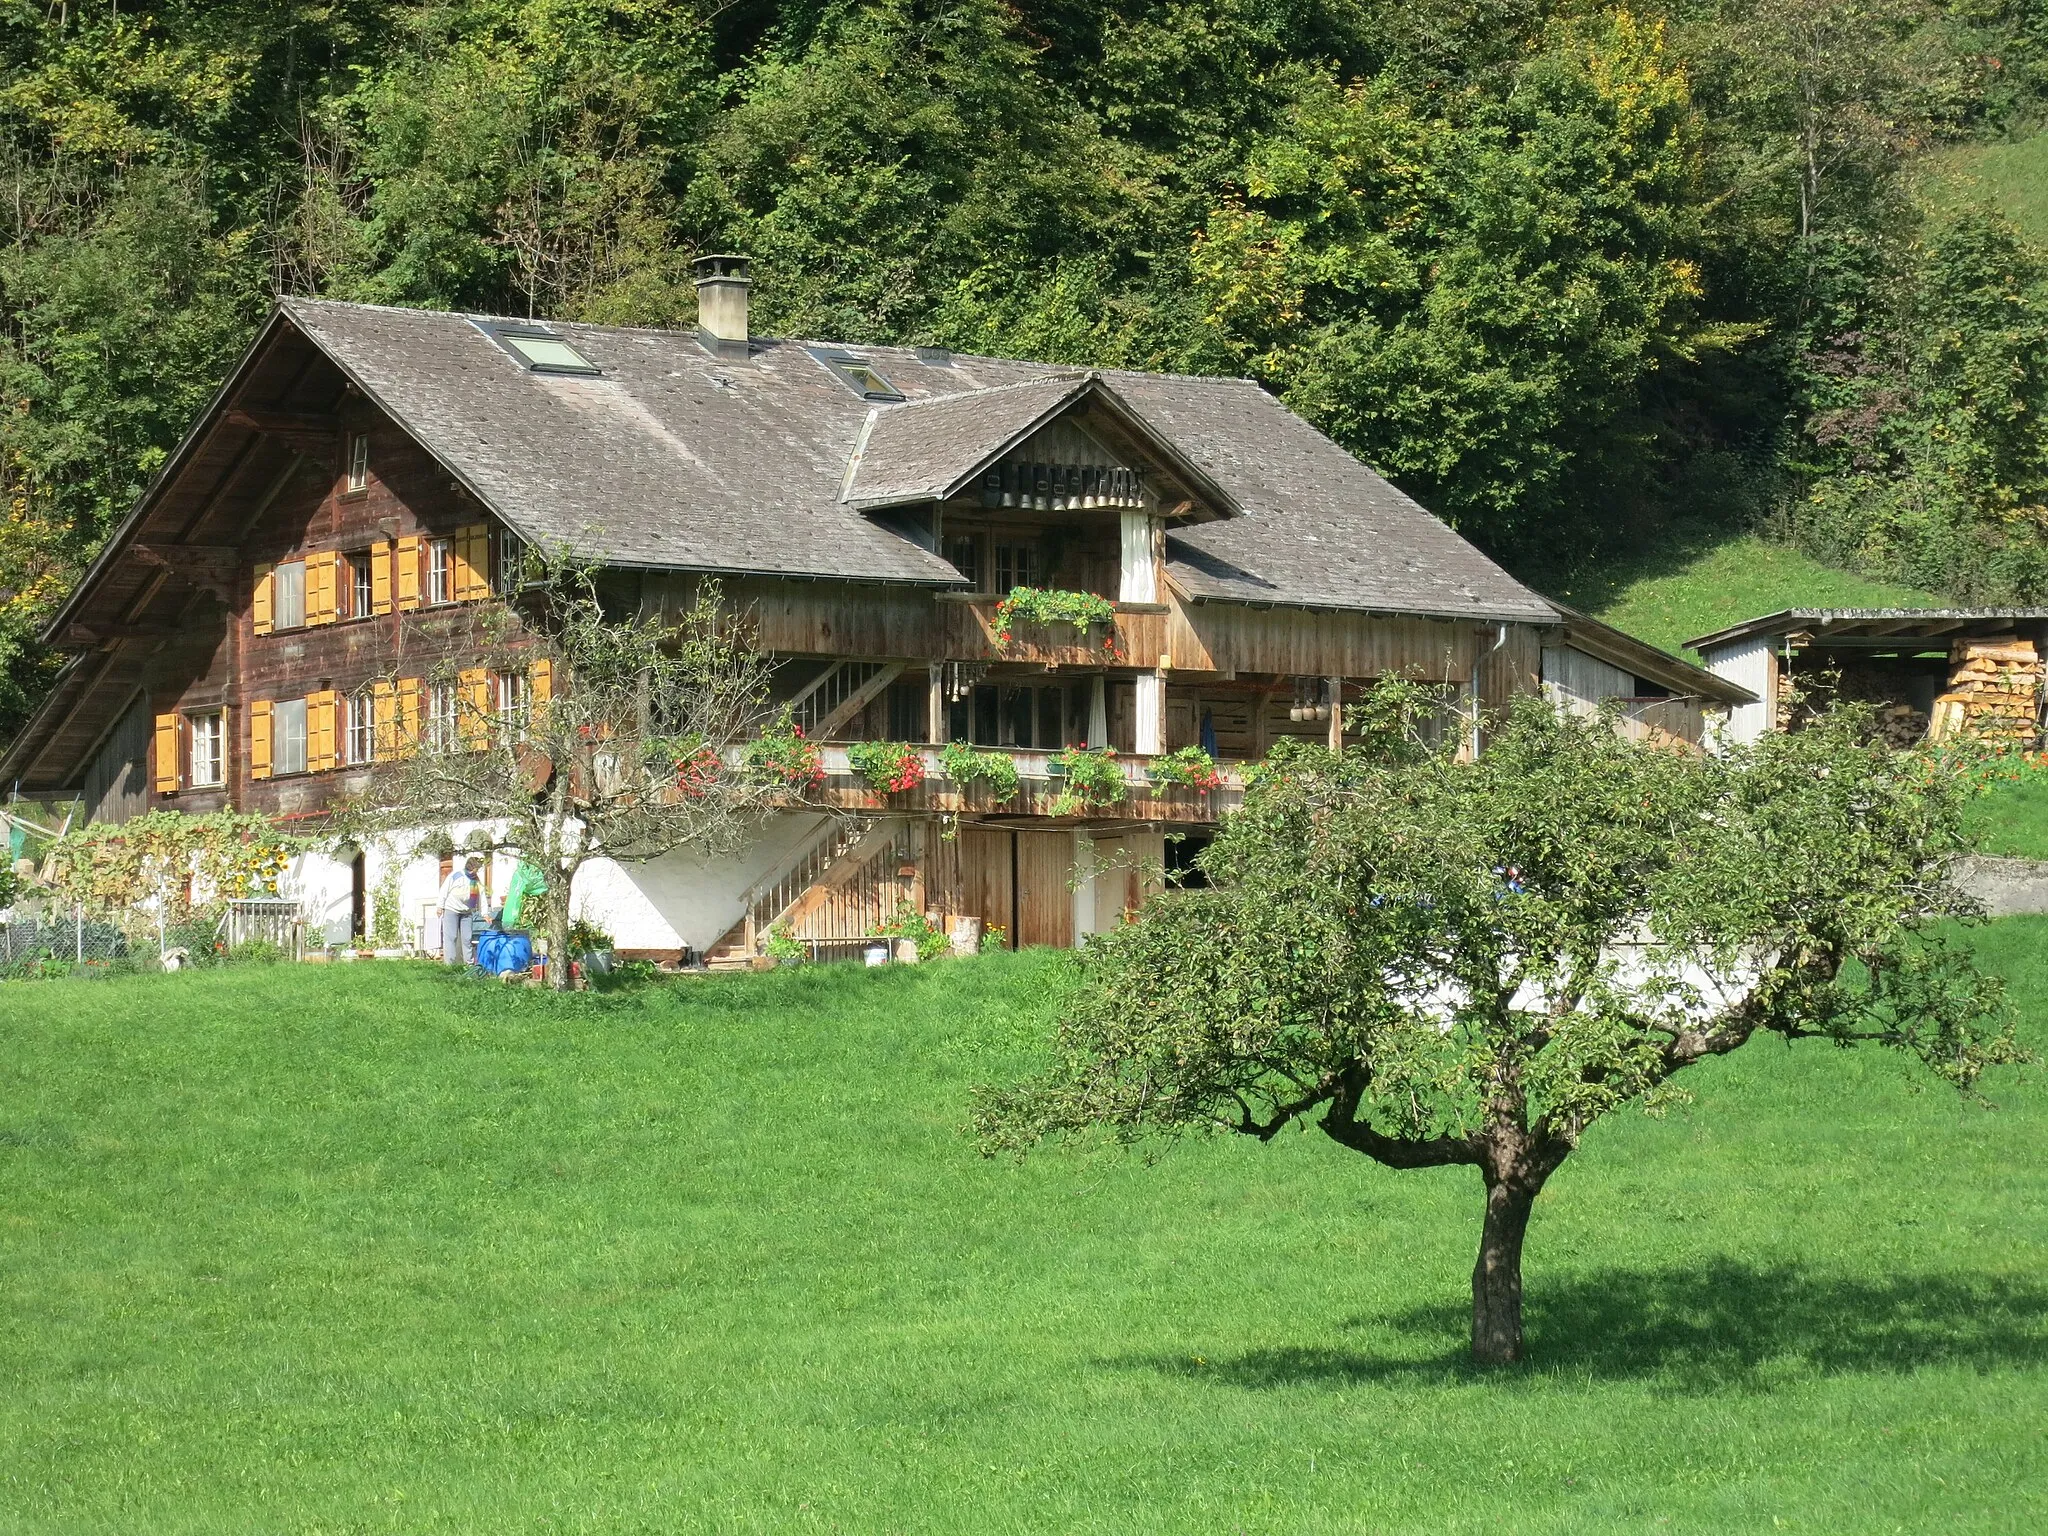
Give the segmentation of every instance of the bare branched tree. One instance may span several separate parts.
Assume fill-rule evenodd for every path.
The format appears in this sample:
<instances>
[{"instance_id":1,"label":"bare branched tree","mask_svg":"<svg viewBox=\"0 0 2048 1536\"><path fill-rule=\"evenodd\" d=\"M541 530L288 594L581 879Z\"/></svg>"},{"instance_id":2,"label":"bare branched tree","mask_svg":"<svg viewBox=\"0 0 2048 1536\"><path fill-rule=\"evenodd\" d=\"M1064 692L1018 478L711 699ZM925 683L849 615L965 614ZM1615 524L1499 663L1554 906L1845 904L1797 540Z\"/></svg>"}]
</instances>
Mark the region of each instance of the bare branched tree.
<instances>
[{"instance_id":1,"label":"bare branched tree","mask_svg":"<svg viewBox=\"0 0 2048 1536\"><path fill-rule=\"evenodd\" d=\"M564 957L576 875L591 858L640 863L686 847L712 855L738 850L771 807L778 787L729 764L734 749L755 735L764 717L769 664L754 648L751 626L724 604L717 583L706 581L681 611L608 611L595 571L565 558L529 556L528 575L511 605L450 613L440 622L469 626L461 636L438 635L437 651L458 653L409 678L403 660L374 689L381 768L370 791L343 814L348 830L374 834L483 823L493 850L512 853L541 870L550 888L547 935L553 956ZM567 985L566 965L551 966L555 985Z\"/></svg>"}]
</instances>

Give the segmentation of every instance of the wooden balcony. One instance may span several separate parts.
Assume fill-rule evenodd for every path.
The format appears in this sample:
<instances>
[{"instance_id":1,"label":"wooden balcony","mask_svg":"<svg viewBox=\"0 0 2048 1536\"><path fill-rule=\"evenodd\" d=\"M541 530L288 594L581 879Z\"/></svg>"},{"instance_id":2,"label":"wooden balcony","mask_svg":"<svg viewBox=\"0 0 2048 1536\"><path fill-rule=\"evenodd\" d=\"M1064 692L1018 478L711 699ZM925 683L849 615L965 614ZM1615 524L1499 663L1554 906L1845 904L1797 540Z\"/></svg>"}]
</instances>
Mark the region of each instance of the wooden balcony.
<instances>
[{"instance_id":1,"label":"wooden balcony","mask_svg":"<svg viewBox=\"0 0 2048 1536\"><path fill-rule=\"evenodd\" d=\"M1016 795L1001 799L980 785L965 791L943 776L936 748L921 748L927 778L916 790L879 796L849 766L847 744L825 744L820 748L827 779L820 787L790 798L792 806L805 803L850 811L1005 818L1050 818L1064 784L1052 771L1053 752L1002 748L976 748L980 751L997 751L1013 760L1021 783ZM1148 757L1119 754L1127 791L1121 802L1058 818L1064 824L1129 823L1211 824L1243 802L1242 768L1219 764L1224 783L1209 792L1151 783Z\"/></svg>"},{"instance_id":2,"label":"wooden balcony","mask_svg":"<svg viewBox=\"0 0 2048 1536\"><path fill-rule=\"evenodd\" d=\"M1002 661L1059 667L1100 667L1107 664L1140 668L1156 667L1166 650L1169 609L1163 604L1115 604L1114 630L1083 630L1068 624L1019 624L1013 631L1011 645L999 649L995 641L996 610L1001 598L989 595L942 593L935 598L944 631L943 654L956 659Z\"/></svg>"}]
</instances>

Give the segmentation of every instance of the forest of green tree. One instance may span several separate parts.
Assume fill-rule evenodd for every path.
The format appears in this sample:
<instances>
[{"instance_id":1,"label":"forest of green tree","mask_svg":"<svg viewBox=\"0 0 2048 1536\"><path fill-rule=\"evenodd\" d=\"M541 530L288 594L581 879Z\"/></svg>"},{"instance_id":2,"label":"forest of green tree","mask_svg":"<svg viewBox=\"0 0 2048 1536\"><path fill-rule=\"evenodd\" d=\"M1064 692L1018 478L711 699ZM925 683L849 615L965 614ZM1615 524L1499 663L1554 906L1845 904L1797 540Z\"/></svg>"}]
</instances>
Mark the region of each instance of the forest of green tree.
<instances>
[{"instance_id":1,"label":"forest of green tree","mask_svg":"<svg viewBox=\"0 0 2048 1536\"><path fill-rule=\"evenodd\" d=\"M704 249L753 255L757 330L858 342L918 342L1060 362L1249 374L1516 569L1551 569L1681 523L1767 528L1832 561L1967 599L2048 601L2048 253L1978 199L1920 197L1914 168L1941 146L2031 133L2048 105L2048 6L2033 0L1087 0L0 0L0 390L7 509L0 533L0 734L20 718L50 674L33 632L191 423L279 293L624 323L690 324L689 258Z\"/></svg>"}]
</instances>

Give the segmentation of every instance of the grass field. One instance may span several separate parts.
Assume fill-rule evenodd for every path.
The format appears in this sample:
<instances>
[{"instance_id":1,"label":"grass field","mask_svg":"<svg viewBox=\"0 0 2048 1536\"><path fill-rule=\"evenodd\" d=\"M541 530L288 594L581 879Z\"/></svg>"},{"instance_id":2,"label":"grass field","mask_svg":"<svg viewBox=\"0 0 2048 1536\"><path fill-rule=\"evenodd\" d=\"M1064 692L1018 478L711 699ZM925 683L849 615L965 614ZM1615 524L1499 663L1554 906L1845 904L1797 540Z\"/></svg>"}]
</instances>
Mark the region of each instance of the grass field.
<instances>
[{"instance_id":1,"label":"grass field","mask_svg":"<svg viewBox=\"0 0 2048 1536\"><path fill-rule=\"evenodd\" d=\"M2015 142L1961 145L1927 157L1921 183L1923 196L1936 206L1989 201L2036 242L2048 243L2048 131Z\"/></svg>"},{"instance_id":2,"label":"grass field","mask_svg":"<svg viewBox=\"0 0 2048 1536\"><path fill-rule=\"evenodd\" d=\"M1793 607L1931 607L1943 604L1936 595L1872 580L1821 564L1787 545L1752 535L1739 537L1703 533L1690 537L1679 534L1652 553L1613 561L1569 577L1538 583L1539 589L1648 642L1697 660L1683 642L1736 622Z\"/></svg>"},{"instance_id":3,"label":"grass field","mask_svg":"<svg viewBox=\"0 0 2048 1536\"><path fill-rule=\"evenodd\" d=\"M9 1333L0 1369L0 1531L1697 1532L2037 1531L2048 1525L2048 1098L2036 1082L1995 1086L1996 1110L1967 1107L1885 1055L1757 1046L1699 1072L1693 1109L1603 1122L1539 1204L1529 1260L1531 1365L1489 1377L1463 1364L1464 1309L1479 1195L1469 1170L1390 1174L1311 1135L1173 1146L1155 1163L1094 1149L984 1163L961 1136L969 1084L1026 1070L1044 1032L1061 958L1034 953L907 970L775 973L597 998L509 992L404 963L0 986L0 1274ZM2048 995L2048 923L2011 919L1979 936L2037 1016Z\"/></svg>"}]
</instances>

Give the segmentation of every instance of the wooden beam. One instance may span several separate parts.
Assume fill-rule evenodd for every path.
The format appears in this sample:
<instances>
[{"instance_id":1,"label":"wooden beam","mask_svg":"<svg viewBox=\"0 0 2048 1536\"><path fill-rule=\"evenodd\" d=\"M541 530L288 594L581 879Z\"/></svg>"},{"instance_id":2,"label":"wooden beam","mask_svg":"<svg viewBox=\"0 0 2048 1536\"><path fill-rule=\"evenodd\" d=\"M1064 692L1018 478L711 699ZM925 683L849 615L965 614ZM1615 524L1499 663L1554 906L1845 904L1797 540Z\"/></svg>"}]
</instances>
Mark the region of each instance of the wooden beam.
<instances>
[{"instance_id":1,"label":"wooden beam","mask_svg":"<svg viewBox=\"0 0 2048 1536\"><path fill-rule=\"evenodd\" d=\"M200 589L210 592L231 606L239 551L230 546L176 545L138 543L130 546L130 552L145 563L156 566Z\"/></svg>"},{"instance_id":2,"label":"wooden beam","mask_svg":"<svg viewBox=\"0 0 2048 1536\"><path fill-rule=\"evenodd\" d=\"M59 649L93 649L106 644L135 640L158 640L172 638L178 631L177 626L170 624L109 623L74 621L53 642Z\"/></svg>"},{"instance_id":3,"label":"wooden beam","mask_svg":"<svg viewBox=\"0 0 2048 1536\"><path fill-rule=\"evenodd\" d=\"M340 429L339 417L331 413L321 412L268 410L237 407L226 412L228 422L262 432L280 435L294 434L337 435Z\"/></svg>"},{"instance_id":4,"label":"wooden beam","mask_svg":"<svg viewBox=\"0 0 2048 1536\"><path fill-rule=\"evenodd\" d=\"M817 741L829 741L835 731L839 730L900 675L905 669L905 662L892 662L882 667L820 722L816 734Z\"/></svg>"}]
</instances>

